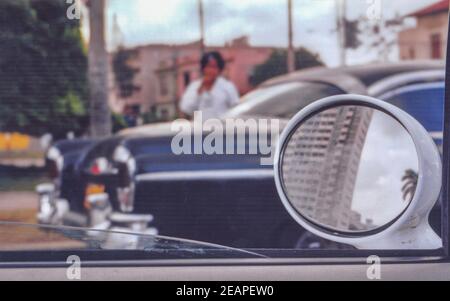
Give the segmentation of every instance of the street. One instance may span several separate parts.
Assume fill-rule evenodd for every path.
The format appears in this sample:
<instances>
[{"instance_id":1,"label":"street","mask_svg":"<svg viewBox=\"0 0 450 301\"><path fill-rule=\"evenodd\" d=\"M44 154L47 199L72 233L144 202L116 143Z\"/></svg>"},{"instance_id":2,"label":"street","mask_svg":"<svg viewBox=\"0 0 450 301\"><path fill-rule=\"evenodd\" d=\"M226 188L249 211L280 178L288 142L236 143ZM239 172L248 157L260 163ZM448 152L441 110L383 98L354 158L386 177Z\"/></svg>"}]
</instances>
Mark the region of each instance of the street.
<instances>
[{"instance_id":1,"label":"street","mask_svg":"<svg viewBox=\"0 0 450 301\"><path fill-rule=\"evenodd\" d=\"M66 238L59 234L42 230L32 227L24 227L16 225L0 225L0 239L2 242L0 246L0 250L26 250L73 249L78 247L82 248L84 244ZM5 222L23 223L32 224L36 224L36 218L38 197L36 193L24 191L9 191L7 192L0 192L0 221Z\"/></svg>"}]
</instances>

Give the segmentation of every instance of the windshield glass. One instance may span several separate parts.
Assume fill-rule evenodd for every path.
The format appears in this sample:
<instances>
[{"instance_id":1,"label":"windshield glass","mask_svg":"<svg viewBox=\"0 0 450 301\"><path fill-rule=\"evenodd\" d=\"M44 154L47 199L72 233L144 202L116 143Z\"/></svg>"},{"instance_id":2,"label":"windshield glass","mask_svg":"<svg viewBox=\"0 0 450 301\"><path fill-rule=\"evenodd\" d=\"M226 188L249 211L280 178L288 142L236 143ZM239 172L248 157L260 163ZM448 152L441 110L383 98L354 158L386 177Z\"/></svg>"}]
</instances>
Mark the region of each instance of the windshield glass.
<instances>
[{"instance_id":1,"label":"windshield glass","mask_svg":"<svg viewBox=\"0 0 450 301\"><path fill-rule=\"evenodd\" d=\"M84 251L142 251L146 254L141 259L180 259L221 258L262 258L266 256L252 252L214 244L197 242L184 239L179 239L125 232L115 231L105 231L89 229L85 229L63 226L56 227L52 226L36 225L17 223L0 222L0 238L2 242L0 246L0 251L63 251L67 252ZM126 259L134 259L130 257Z\"/></svg>"},{"instance_id":2,"label":"windshield glass","mask_svg":"<svg viewBox=\"0 0 450 301\"><path fill-rule=\"evenodd\" d=\"M264 254L276 257L288 250L301 257L305 251L335 255L344 250L356 251L361 246L348 244L317 232L343 229L361 235L383 230L406 210L420 187L425 176L416 164L408 165L404 161L416 162L417 154L409 133L388 114L385 118L397 126L393 136L376 115L350 106L329 112L305 125L289 146L291 166L284 166L289 186L277 185L275 158L286 155L278 143L290 120L306 107L325 97L346 94L370 94L398 107L420 122L442 152L445 86L444 79L448 24L448 1L430 0L369 1L363 0L244 0L73 0L0 0L0 264L4 255L18 251L47 252L48 257L60 250L92 252L101 259L103 253L130 252L135 259L252 257ZM441 235L441 207L438 199L428 218L432 228L424 232ZM323 218L310 218L307 222L327 220L328 228L314 224L311 228L298 220L305 216L334 216L342 217L341 225ZM393 195L399 203L380 206L387 211L379 216L378 187L386 188L383 200ZM296 219L281 190L291 188L291 197L299 207L300 218ZM355 186L360 187L357 210L349 208ZM336 200L347 200L346 204L335 204ZM364 149L366 140L372 143Z\"/></svg>"}]
</instances>

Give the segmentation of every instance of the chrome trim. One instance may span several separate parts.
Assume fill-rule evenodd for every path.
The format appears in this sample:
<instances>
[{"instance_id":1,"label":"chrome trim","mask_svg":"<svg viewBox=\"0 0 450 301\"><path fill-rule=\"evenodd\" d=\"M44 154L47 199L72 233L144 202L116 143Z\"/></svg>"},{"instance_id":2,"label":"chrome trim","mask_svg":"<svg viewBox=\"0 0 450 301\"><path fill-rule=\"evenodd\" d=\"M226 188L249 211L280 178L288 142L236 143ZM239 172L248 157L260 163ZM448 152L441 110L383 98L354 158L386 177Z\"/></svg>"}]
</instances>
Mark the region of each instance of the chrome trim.
<instances>
[{"instance_id":1,"label":"chrome trim","mask_svg":"<svg viewBox=\"0 0 450 301\"><path fill-rule=\"evenodd\" d=\"M55 215L57 215L57 210L55 196L56 190L56 186L52 183L45 183L36 186L36 191L39 196L38 201L38 211L36 217L39 223L44 224L54 224Z\"/></svg>"},{"instance_id":2,"label":"chrome trim","mask_svg":"<svg viewBox=\"0 0 450 301\"><path fill-rule=\"evenodd\" d=\"M47 159L55 161L58 169L61 172L63 168L64 162L64 158L61 153L60 150L55 147L51 147L48 151L46 156L47 158Z\"/></svg>"},{"instance_id":3,"label":"chrome trim","mask_svg":"<svg viewBox=\"0 0 450 301\"><path fill-rule=\"evenodd\" d=\"M78 227L87 227L88 223L88 217L80 213L70 211L66 213L63 218L63 226L64 224L67 228L68 226L66 225L70 225Z\"/></svg>"},{"instance_id":4,"label":"chrome trim","mask_svg":"<svg viewBox=\"0 0 450 301\"><path fill-rule=\"evenodd\" d=\"M135 183L132 181L128 187L118 187L116 188L117 198L120 208L121 211L125 213L129 213L133 211L134 210L135 192Z\"/></svg>"},{"instance_id":5,"label":"chrome trim","mask_svg":"<svg viewBox=\"0 0 450 301\"><path fill-rule=\"evenodd\" d=\"M114 213L110 215L110 220L114 222L121 223L135 223L144 222L148 223L152 221L154 219L153 215L130 214L128 214L118 213Z\"/></svg>"},{"instance_id":6,"label":"chrome trim","mask_svg":"<svg viewBox=\"0 0 450 301\"><path fill-rule=\"evenodd\" d=\"M126 163L129 158L131 157L131 153L130 152L127 148L122 145L120 145L116 147L113 154L113 160L122 163Z\"/></svg>"},{"instance_id":7,"label":"chrome trim","mask_svg":"<svg viewBox=\"0 0 450 301\"><path fill-rule=\"evenodd\" d=\"M109 199L109 195L105 193L99 193L101 194L96 194L88 196L87 201L90 205L88 217L89 223L89 227L94 228L98 228L103 229L105 224L108 229L109 221L109 215L111 214L112 210Z\"/></svg>"},{"instance_id":8,"label":"chrome trim","mask_svg":"<svg viewBox=\"0 0 450 301\"><path fill-rule=\"evenodd\" d=\"M443 132L442 132L436 131L438 132L429 132L430 136L434 139L443 139L444 135Z\"/></svg>"},{"instance_id":9,"label":"chrome trim","mask_svg":"<svg viewBox=\"0 0 450 301\"><path fill-rule=\"evenodd\" d=\"M130 178L132 178L136 171L137 167L136 161L133 157L130 151L124 145L120 145L115 148L113 156L113 161L117 163L125 164ZM122 211L127 213L133 211L134 207L134 184L132 180L130 186L124 187L117 187L116 191L119 204Z\"/></svg>"},{"instance_id":10,"label":"chrome trim","mask_svg":"<svg viewBox=\"0 0 450 301\"><path fill-rule=\"evenodd\" d=\"M241 179L259 179L274 178L274 171L271 169L237 169L235 170L208 170L186 171L155 172L151 173L143 174L136 176L136 181L178 181L182 180L186 181L203 180L218 180Z\"/></svg>"},{"instance_id":11,"label":"chrome trim","mask_svg":"<svg viewBox=\"0 0 450 301\"><path fill-rule=\"evenodd\" d=\"M91 206L93 208L103 209L109 205L109 197L107 193L101 193L97 194L94 194L87 197L87 201Z\"/></svg>"},{"instance_id":12,"label":"chrome trim","mask_svg":"<svg viewBox=\"0 0 450 301\"><path fill-rule=\"evenodd\" d=\"M51 183L43 183L45 184L40 184L36 186L36 192L41 195L43 194L47 194L55 192L56 188L55 184Z\"/></svg>"},{"instance_id":13,"label":"chrome trim","mask_svg":"<svg viewBox=\"0 0 450 301\"><path fill-rule=\"evenodd\" d=\"M109 218L110 222L111 222L112 226L111 230L118 232L127 232L143 234L157 235L159 231L155 228L149 228L148 225L154 219L153 215L135 214L112 213Z\"/></svg>"},{"instance_id":14,"label":"chrome trim","mask_svg":"<svg viewBox=\"0 0 450 301\"><path fill-rule=\"evenodd\" d=\"M115 267L169 267L173 266L180 267L208 267L212 266L227 267L233 266L240 267L263 266L287 266L298 267L310 265L318 266L329 265L347 265L351 264L356 265L363 265L367 270L367 257L361 256L335 257L318 257L306 258L282 258L220 259L199 259L147 260L128 260L118 261L106 260L84 261L82 266L95 268L104 267L108 268ZM390 265L415 264L419 265L430 264L443 264L444 256L419 256L413 257L409 256L405 257L395 256L380 256L383 264ZM0 262L0 268L37 268L41 267L46 268L52 267L56 268L61 267L67 267L66 262L36 262L32 263L26 262Z\"/></svg>"}]
</instances>

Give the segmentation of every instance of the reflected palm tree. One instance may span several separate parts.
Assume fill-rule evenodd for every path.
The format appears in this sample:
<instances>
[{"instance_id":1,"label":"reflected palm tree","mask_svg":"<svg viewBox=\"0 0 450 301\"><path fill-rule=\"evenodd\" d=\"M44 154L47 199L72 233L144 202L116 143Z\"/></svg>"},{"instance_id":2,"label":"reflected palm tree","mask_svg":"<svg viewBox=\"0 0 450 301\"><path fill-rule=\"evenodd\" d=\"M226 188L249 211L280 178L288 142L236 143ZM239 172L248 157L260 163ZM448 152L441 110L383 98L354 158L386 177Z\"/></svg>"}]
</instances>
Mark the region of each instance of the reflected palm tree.
<instances>
[{"instance_id":1,"label":"reflected palm tree","mask_svg":"<svg viewBox=\"0 0 450 301\"><path fill-rule=\"evenodd\" d=\"M409 170L406 170L404 175L402 178L402 182L404 182L404 185L402 186L403 200L409 202L413 199L417 187L418 179L418 173L411 169L407 169Z\"/></svg>"}]
</instances>

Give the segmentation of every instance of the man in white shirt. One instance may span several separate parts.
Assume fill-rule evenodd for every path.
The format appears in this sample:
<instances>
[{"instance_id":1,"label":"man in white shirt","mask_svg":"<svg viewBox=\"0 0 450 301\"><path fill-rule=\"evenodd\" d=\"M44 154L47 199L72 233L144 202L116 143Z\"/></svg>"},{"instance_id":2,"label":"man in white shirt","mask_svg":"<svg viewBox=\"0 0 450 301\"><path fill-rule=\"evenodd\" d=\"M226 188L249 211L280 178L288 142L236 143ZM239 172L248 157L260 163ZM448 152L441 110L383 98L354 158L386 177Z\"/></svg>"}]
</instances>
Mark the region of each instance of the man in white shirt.
<instances>
[{"instance_id":1,"label":"man in white shirt","mask_svg":"<svg viewBox=\"0 0 450 301\"><path fill-rule=\"evenodd\" d=\"M203 76L202 78L191 83L185 92L180 103L180 110L187 118L191 118L195 111L202 111L203 121L212 118L218 118L231 108L239 103L239 94L234 84L223 77L221 75L225 67L225 61L219 52L210 52L203 55L201 62L201 68Z\"/></svg>"}]
</instances>

